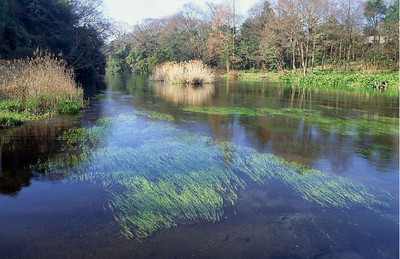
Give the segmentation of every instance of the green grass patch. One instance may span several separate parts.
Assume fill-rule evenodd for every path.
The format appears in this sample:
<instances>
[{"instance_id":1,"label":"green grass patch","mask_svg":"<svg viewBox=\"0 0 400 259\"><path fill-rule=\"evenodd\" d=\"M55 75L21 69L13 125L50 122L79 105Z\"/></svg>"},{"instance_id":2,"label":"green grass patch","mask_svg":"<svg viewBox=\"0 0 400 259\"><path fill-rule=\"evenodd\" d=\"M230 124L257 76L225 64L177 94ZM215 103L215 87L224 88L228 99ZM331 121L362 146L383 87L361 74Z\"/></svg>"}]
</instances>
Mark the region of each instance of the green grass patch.
<instances>
[{"instance_id":1,"label":"green grass patch","mask_svg":"<svg viewBox=\"0 0 400 259\"><path fill-rule=\"evenodd\" d=\"M61 114L76 114L80 111L81 107L81 105L75 101L71 100L66 100L59 103L58 104L58 112Z\"/></svg>"},{"instance_id":2,"label":"green grass patch","mask_svg":"<svg viewBox=\"0 0 400 259\"><path fill-rule=\"evenodd\" d=\"M399 86L399 75L396 73L377 73L373 74L355 73L335 73L315 72L314 74L310 74L305 76L296 74L283 74L278 77L278 81L294 84L305 87L308 86L318 88L371 88L378 87L383 84L381 82L386 82L384 87L386 88L398 90Z\"/></svg>"},{"instance_id":3,"label":"green grass patch","mask_svg":"<svg viewBox=\"0 0 400 259\"><path fill-rule=\"evenodd\" d=\"M11 112L9 111L4 110L0 110L0 127L12 127L20 125L29 120L30 120L30 117L28 113Z\"/></svg>"},{"instance_id":4,"label":"green grass patch","mask_svg":"<svg viewBox=\"0 0 400 259\"><path fill-rule=\"evenodd\" d=\"M57 114L77 114L82 107L82 105L72 100L66 100L59 103L54 109L50 110L43 108L37 100L33 101L31 100L24 103L17 100L4 100L0 99L0 127L12 127L20 125L28 121L38 120L41 119L48 118Z\"/></svg>"},{"instance_id":5,"label":"green grass patch","mask_svg":"<svg viewBox=\"0 0 400 259\"><path fill-rule=\"evenodd\" d=\"M273 81L277 82L280 81L279 78L282 74L283 73L275 72L264 71L254 70L238 70L240 71L235 71L228 74L224 74L219 77L231 79L236 79L250 81Z\"/></svg>"},{"instance_id":6,"label":"green grass patch","mask_svg":"<svg viewBox=\"0 0 400 259\"><path fill-rule=\"evenodd\" d=\"M388 208L388 203L392 198L389 194L352 180L306 167L298 163L289 162L272 154L261 153L252 148L244 147L202 136L156 121L143 120L138 116L129 116L124 115L114 118L108 117L101 119L92 128L76 128L68 131L59 138L64 142L64 152L45 161L39 161L37 168L67 181L86 181L103 186L109 194L107 207L121 227L124 235L138 239L148 237L161 229L173 227L181 220L198 220L217 221L221 219L225 206L236 203L239 189L245 189L250 182L266 186L271 180L282 182L289 190L297 194L299 199L304 199L318 206L342 209L365 208L377 212Z\"/></svg>"},{"instance_id":7,"label":"green grass patch","mask_svg":"<svg viewBox=\"0 0 400 259\"><path fill-rule=\"evenodd\" d=\"M14 100L4 100L0 99L0 127L11 127L20 125L27 121L31 120L32 115L29 112L25 111L25 110L21 102Z\"/></svg>"}]
</instances>

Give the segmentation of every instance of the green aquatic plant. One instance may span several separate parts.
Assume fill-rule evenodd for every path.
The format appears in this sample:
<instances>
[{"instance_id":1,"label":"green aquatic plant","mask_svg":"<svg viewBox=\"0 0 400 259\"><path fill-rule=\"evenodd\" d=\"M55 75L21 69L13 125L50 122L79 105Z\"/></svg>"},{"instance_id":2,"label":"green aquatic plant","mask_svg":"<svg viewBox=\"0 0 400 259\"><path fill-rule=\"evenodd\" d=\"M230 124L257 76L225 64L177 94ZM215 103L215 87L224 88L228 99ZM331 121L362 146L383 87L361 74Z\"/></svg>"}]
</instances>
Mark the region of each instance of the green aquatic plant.
<instances>
[{"instance_id":1,"label":"green aquatic plant","mask_svg":"<svg viewBox=\"0 0 400 259\"><path fill-rule=\"evenodd\" d=\"M104 93L98 93L94 95L93 98L98 100L107 98L107 95Z\"/></svg>"},{"instance_id":2,"label":"green aquatic plant","mask_svg":"<svg viewBox=\"0 0 400 259\"><path fill-rule=\"evenodd\" d=\"M359 118L345 118L328 116L323 114L319 111L308 109L286 108L272 108L268 107L260 108L225 107L207 107L187 107L181 108L185 111L219 115L235 115L258 116L281 116L303 120L308 123L317 126L321 129L347 135L356 135L360 133L368 135L391 134L398 134L398 126L399 120L398 118L382 116L370 116L366 115Z\"/></svg>"},{"instance_id":3,"label":"green aquatic plant","mask_svg":"<svg viewBox=\"0 0 400 259\"><path fill-rule=\"evenodd\" d=\"M165 113L155 111L147 110L139 110L141 111L137 111L136 114L146 116L146 117L158 119L172 121L175 119L172 115Z\"/></svg>"},{"instance_id":4,"label":"green aquatic plant","mask_svg":"<svg viewBox=\"0 0 400 259\"><path fill-rule=\"evenodd\" d=\"M198 107L192 106L194 107L187 107L183 108L184 111L195 112L211 114L220 115L231 115L235 114L239 115L256 116L262 116L266 114L262 111L257 109L242 107L224 107L210 106L212 107L206 106Z\"/></svg>"},{"instance_id":5,"label":"green aquatic plant","mask_svg":"<svg viewBox=\"0 0 400 259\"><path fill-rule=\"evenodd\" d=\"M382 144L367 144L366 146L357 148L356 151L358 154L365 158L370 158L368 157L375 156L390 157L392 153L394 147Z\"/></svg>"},{"instance_id":6,"label":"green aquatic plant","mask_svg":"<svg viewBox=\"0 0 400 259\"><path fill-rule=\"evenodd\" d=\"M301 198L323 207L332 207L342 209L361 207L376 211L389 206L386 199L390 199L390 195L352 180L313 169L294 162L289 162L284 159L271 154L260 153L253 148L238 146L228 142L221 142L209 137L205 137L152 120L144 120L139 116L122 115L114 118L108 117L99 120L94 127L86 128L75 128L64 133L59 139L65 143L64 152L38 164L37 168L67 181L87 181L104 187L110 194L107 206L121 226L123 235L140 239L150 236L160 229L173 227L181 220L198 220L217 221L222 217L225 206L234 204L237 199L238 191L245 188L250 182L265 185L272 180L282 182Z\"/></svg>"},{"instance_id":7,"label":"green aquatic plant","mask_svg":"<svg viewBox=\"0 0 400 259\"><path fill-rule=\"evenodd\" d=\"M287 74L279 76L278 79L279 81L289 83L296 84L307 87L308 86L320 88L325 88L329 87L334 88L372 88L376 87L383 82L385 82L387 88L398 89L399 75L396 73L377 73L373 74L357 73L331 73L319 72L313 74L304 76L304 75Z\"/></svg>"},{"instance_id":8,"label":"green aquatic plant","mask_svg":"<svg viewBox=\"0 0 400 259\"><path fill-rule=\"evenodd\" d=\"M357 147L356 152L359 154L364 157L369 157L375 153L373 149L367 148L358 148Z\"/></svg>"},{"instance_id":9,"label":"green aquatic plant","mask_svg":"<svg viewBox=\"0 0 400 259\"><path fill-rule=\"evenodd\" d=\"M59 103L58 104L58 110L60 114L76 114L80 111L81 107L81 105L75 101L71 100L65 100Z\"/></svg>"}]
</instances>

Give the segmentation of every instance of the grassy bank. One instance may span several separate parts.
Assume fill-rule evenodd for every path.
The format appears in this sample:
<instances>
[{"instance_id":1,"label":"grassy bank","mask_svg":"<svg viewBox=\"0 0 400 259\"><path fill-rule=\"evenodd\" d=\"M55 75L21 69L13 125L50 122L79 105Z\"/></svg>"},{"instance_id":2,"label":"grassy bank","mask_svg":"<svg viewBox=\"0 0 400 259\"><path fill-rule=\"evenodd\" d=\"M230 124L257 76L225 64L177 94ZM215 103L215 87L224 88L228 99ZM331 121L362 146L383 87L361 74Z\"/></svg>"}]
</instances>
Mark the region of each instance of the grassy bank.
<instances>
[{"instance_id":1,"label":"grassy bank","mask_svg":"<svg viewBox=\"0 0 400 259\"><path fill-rule=\"evenodd\" d=\"M272 81L281 82L303 86L307 86L321 88L329 87L338 88L386 88L397 89L399 86L399 76L397 72L377 72L372 74L360 72L333 72L317 71L312 74L305 75L295 74L288 71L278 72L248 71L235 71L221 76L225 78L234 78L246 80L265 81Z\"/></svg>"},{"instance_id":2,"label":"grassy bank","mask_svg":"<svg viewBox=\"0 0 400 259\"><path fill-rule=\"evenodd\" d=\"M19 125L27 121L45 118L60 114L72 114L76 113L84 106L83 95L83 90L76 84L73 70L64 62L47 53L44 54L36 53L35 57L22 60L16 60L10 61L0 60L0 127L9 127Z\"/></svg>"},{"instance_id":3,"label":"grassy bank","mask_svg":"<svg viewBox=\"0 0 400 259\"><path fill-rule=\"evenodd\" d=\"M285 73L281 72L264 71L258 70L239 70L237 71L232 71L228 73L221 73L220 72L219 77L223 78L232 79L238 79L256 81L279 81L279 76L283 75Z\"/></svg>"}]
</instances>

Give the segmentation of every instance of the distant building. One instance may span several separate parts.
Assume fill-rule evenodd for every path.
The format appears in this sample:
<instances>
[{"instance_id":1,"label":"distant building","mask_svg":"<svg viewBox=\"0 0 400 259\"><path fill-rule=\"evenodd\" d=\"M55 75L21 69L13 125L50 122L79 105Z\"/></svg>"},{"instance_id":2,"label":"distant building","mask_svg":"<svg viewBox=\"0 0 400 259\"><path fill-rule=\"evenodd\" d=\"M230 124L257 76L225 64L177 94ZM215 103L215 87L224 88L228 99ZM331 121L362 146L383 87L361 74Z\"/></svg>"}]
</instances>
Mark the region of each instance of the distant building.
<instances>
[{"instance_id":1,"label":"distant building","mask_svg":"<svg viewBox=\"0 0 400 259\"><path fill-rule=\"evenodd\" d=\"M380 42L378 43L382 44L386 42L385 40L385 37L383 36L378 36L375 38L375 36L368 36L366 40L365 41L366 44L373 44L375 41L376 38L376 42Z\"/></svg>"}]
</instances>

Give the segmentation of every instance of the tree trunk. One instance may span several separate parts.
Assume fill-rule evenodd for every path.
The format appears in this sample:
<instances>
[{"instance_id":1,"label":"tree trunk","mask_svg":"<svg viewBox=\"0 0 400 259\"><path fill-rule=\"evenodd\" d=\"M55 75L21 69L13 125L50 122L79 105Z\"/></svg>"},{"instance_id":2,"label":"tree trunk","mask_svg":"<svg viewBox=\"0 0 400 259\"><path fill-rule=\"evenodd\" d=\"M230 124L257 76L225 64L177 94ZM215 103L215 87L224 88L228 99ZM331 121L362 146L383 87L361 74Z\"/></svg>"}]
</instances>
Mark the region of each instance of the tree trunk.
<instances>
[{"instance_id":1,"label":"tree trunk","mask_svg":"<svg viewBox=\"0 0 400 259\"><path fill-rule=\"evenodd\" d=\"M305 77L306 73L306 69L305 60L304 54L303 43L301 43L300 45L301 57L303 70L303 74Z\"/></svg>"},{"instance_id":2,"label":"tree trunk","mask_svg":"<svg viewBox=\"0 0 400 259\"><path fill-rule=\"evenodd\" d=\"M230 65L229 54L230 56L229 50L229 46L227 47L226 60L226 69L228 74L230 71Z\"/></svg>"},{"instance_id":3,"label":"tree trunk","mask_svg":"<svg viewBox=\"0 0 400 259\"><path fill-rule=\"evenodd\" d=\"M307 35L306 43L305 56L305 68L304 75L306 75L308 66L309 64L309 40L310 42L309 38L309 35Z\"/></svg>"},{"instance_id":4,"label":"tree trunk","mask_svg":"<svg viewBox=\"0 0 400 259\"><path fill-rule=\"evenodd\" d=\"M315 53L316 41L314 36L313 38L313 44L312 53L311 68L311 74L313 74L314 64Z\"/></svg>"},{"instance_id":5,"label":"tree trunk","mask_svg":"<svg viewBox=\"0 0 400 259\"><path fill-rule=\"evenodd\" d=\"M295 52L295 44L296 42L292 39L291 38L292 52L292 67L294 71L295 75L296 73L296 67Z\"/></svg>"}]
</instances>

